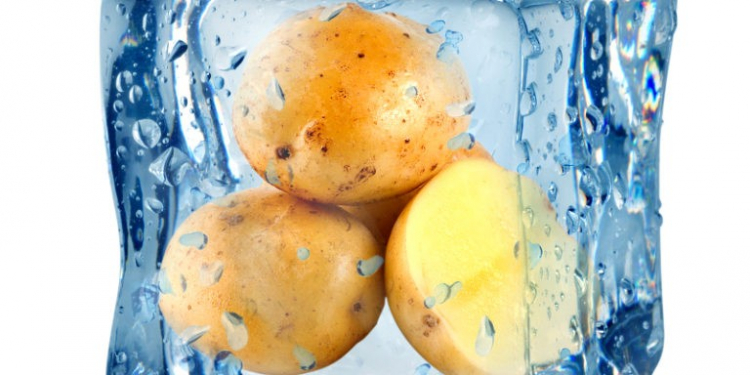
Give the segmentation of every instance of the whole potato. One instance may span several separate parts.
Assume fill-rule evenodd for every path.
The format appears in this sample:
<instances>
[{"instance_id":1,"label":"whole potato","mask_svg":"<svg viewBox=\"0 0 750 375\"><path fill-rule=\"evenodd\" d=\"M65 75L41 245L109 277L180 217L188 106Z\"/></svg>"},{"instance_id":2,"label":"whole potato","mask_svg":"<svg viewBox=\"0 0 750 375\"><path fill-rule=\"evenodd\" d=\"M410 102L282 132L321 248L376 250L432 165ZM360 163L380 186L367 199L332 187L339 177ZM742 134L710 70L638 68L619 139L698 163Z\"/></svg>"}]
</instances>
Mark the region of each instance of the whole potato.
<instances>
[{"instance_id":1,"label":"whole potato","mask_svg":"<svg viewBox=\"0 0 750 375\"><path fill-rule=\"evenodd\" d=\"M412 190L434 175L452 157L447 142L467 129L472 107L469 84L461 62L455 56L438 59L437 54L443 41L442 36L426 33L424 25L393 13L374 13L350 3L337 8L315 8L288 19L261 42L248 58L247 65L233 108L233 123L237 142L253 168L270 183L294 195L308 200L339 204L353 204L389 198Z\"/></svg>"},{"instance_id":2,"label":"whole potato","mask_svg":"<svg viewBox=\"0 0 750 375\"><path fill-rule=\"evenodd\" d=\"M383 273L380 269L383 262L381 247L364 225L337 207L320 205L298 199L278 190L265 188L240 192L204 206L189 216L172 237L162 263L162 291L160 307L167 323L183 340L210 357L228 350L242 361L245 369L270 374L297 374L327 366L343 356L373 328L384 305Z\"/></svg>"}]
</instances>

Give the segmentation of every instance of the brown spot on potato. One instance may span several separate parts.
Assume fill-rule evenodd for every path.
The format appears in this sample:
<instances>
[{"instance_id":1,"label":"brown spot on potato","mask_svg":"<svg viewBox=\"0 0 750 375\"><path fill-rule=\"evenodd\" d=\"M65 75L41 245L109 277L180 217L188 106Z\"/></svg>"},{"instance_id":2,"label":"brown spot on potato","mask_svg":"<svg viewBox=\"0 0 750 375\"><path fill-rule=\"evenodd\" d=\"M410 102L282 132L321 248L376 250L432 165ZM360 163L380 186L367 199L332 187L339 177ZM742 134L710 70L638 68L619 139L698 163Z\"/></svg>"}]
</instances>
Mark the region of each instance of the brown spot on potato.
<instances>
[{"instance_id":1,"label":"brown spot on potato","mask_svg":"<svg viewBox=\"0 0 750 375\"><path fill-rule=\"evenodd\" d=\"M438 164L433 164L430 169L431 172L435 170L436 168L437 170Z\"/></svg>"},{"instance_id":2,"label":"brown spot on potato","mask_svg":"<svg viewBox=\"0 0 750 375\"><path fill-rule=\"evenodd\" d=\"M391 78L395 78L395 71L391 70L390 69L387 73L387 75Z\"/></svg>"},{"instance_id":3,"label":"brown spot on potato","mask_svg":"<svg viewBox=\"0 0 750 375\"><path fill-rule=\"evenodd\" d=\"M356 313L361 311L362 310L362 306L360 302L356 302L352 307L352 310Z\"/></svg>"},{"instance_id":4,"label":"brown spot on potato","mask_svg":"<svg viewBox=\"0 0 750 375\"><path fill-rule=\"evenodd\" d=\"M365 54L360 52L357 56L361 59L365 57Z\"/></svg>"},{"instance_id":5,"label":"brown spot on potato","mask_svg":"<svg viewBox=\"0 0 750 375\"><path fill-rule=\"evenodd\" d=\"M229 226L235 226L243 222L244 220L244 216L242 215L222 215L221 219L225 221Z\"/></svg>"},{"instance_id":6,"label":"brown spot on potato","mask_svg":"<svg viewBox=\"0 0 750 375\"><path fill-rule=\"evenodd\" d=\"M328 149L328 147L324 145L321 149L321 150L323 153L327 153Z\"/></svg>"},{"instance_id":7,"label":"brown spot on potato","mask_svg":"<svg viewBox=\"0 0 750 375\"><path fill-rule=\"evenodd\" d=\"M410 139L408 138L404 140L405 145L406 144L409 144L410 143Z\"/></svg>"},{"instance_id":8,"label":"brown spot on potato","mask_svg":"<svg viewBox=\"0 0 750 375\"><path fill-rule=\"evenodd\" d=\"M435 318L432 314L427 314L423 316L422 321L423 325L424 325L430 328L434 328L438 326L440 321L439 322L439 318Z\"/></svg>"},{"instance_id":9,"label":"brown spot on potato","mask_svg":"<svg viewBox=\"0 0 750 375\"><path fill-rule=\"evenodd\" d=\"M376 168L372 166L364 166L359 172L356 177L356 182L360 183L365 181L377 173Z\"/></svg>"},{"instance_id":10,"label":"brown spot on potato","mask_svg":"<svg viewBox=\"0 0 750 375\"><path fill-rule=\"evenodd\" d=\"M284 160L288 159L291 155L291 153L290 146L286 145L284 146L278 147L276 150L276 156L280 159Z\"/></svg>"},{"instance_id":11,"label":"brown spot on potato","mask_svg":"<svg viewBox=\"0 0 750 375\"><path fill-rule=\"evenodd\" d=\"M403 36L407 37L405 38L410 38L410 34L408 33L403 33Z\"/></svg>"}]
</instances>

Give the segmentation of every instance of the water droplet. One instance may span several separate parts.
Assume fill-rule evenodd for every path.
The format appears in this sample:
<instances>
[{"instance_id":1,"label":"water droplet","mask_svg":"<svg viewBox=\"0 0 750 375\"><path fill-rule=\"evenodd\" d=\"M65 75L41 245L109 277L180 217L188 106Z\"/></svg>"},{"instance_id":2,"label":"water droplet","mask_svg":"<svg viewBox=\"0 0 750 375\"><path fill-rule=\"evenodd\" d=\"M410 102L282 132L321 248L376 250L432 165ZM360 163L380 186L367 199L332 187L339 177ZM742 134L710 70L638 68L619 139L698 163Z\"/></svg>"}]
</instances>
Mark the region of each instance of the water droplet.
<instances>
[{"instance_id":1,"label":"water droplet","mask_svg":"<svg viewBox=\"0 0 750 375\"><path fill-rule=\"evenodd\" d=\"M475 144L475 137L470 133L464 132L450 139L447 143L447 147L451 150L456 151L454 150L464 149L469 150L473 148Z\"/></svg>"},{"instance_id":2,"label":"water droplet","mask_svg":"<svg viewBox=\"0 0 750 375\"><path fill-rule=\"evenodd\" d=\"M558 283L559 283L561 279L561 275L559 271L560 270L555 270L555 282Z\"/></svg>"},{"instance_id":3,"label":"water droplet","mask_svg":"<svg viewBox=\"0 0 750 375\"><path fill-rule=\"evenodd\" d=\"M577 108L570 106L566 108L566 117L569 124L571 124L575 122L578 118L578 112Z\"/></svg>"},{"instance_id":4,"label":"water droplet","mask_svg":"<svg viewBox=\"0 0 750 375\"><path fill-rule=\"evenodd\" d=\"M452 284L451 283L449 294L447 299L449 300L456 297L458 293L462 290L463 284L459 281L457 281Z\"/></svg>"},{"instance_id":5,"label":"water droplet","mask_svg":"<svg viewBox=\"0 0 750 375\"><path fill-rule=\"evenodd\" d=\"M439 284L434 288L433 293L435 300L436 304L441 304L445 302L448 298L450 293L450 288L447 284L443 283L442 283L440 284Z\"/></svg>"},{"instance_id":6,"label":"water droplet","mask_svg":"<svg viewBox=\"0 0 750 375\"><path fill-rule=\"evenodd\" d=\"M213 77L211 81L212 81L213 85L216 90L220 90L224 88L225 82L224 78L220 76L216 76L214 77Z\"/></svg>"},{"instance_id":7,"label":"water droplet","mask_svg":"<svg viewBox=\"0 0 750 375\"><path fill-rule=\"evenodd\" d=\"M181 273L180 278L180 284L182 292L185 293L188 287L186 278Z\"/></svg>"},{"instance_id":8,"label":"water droplet","mask_svg":"<svg viewBox=\"0 0 750 375\"><path fill-rule=\"evenodd\" d=\"M120 147L119 145L115 152L117 159L124 159L126 156L127 158L128 150L126 147L121 145Z\"/></svg>"},{"instance_id":9,"label":"water droplet","mask_svg":"<svg viewBox=\"0 0 750 375\"><path fill-rule=\"evenodd\" d=\"M175 294L173 289L170 281L167 275L166 269L163 268L159 270L157 277L158 286L160 293L165 294Z\"/></svg>"},{"instance_id":10,"label":"water droplet","mask_svg":"<svg viewBox=\"0 0 750 375\"><path fill-rule=\"evenodd\" d=\"M569 207L566 213L566 222L567 230L569 235L578 232L579 224L579 218L574 207Z\"/></svg>"},{"instance_id":11,"label":"water droplet","mask_svg":"<svg viewBox=\"0 0 750 375\"><path fill-rule=\"evenodd\" d=\"M219 35L216 35L214 40L214 44L215 46L219 46L221 43L221 39Z\"/></svg>"},{"instance_id":12,"label":"water droplet","mask_svg":"<svg viewBox=\"0 0 750 375\"><path fill-rule=\"evenodd\" d=\"M530 283L526 289L525 300L528 305L530 305L534 303L537 297L538 293L537 287L535 283Z\"/></svg>"},{"instance_id":13,"label":"water droplet","mask_svg":"<svg viewBox=\"0 0 750 375\"><path fill-rule=\"evenodd\" d=\"M557 117L555 113L549 113L547 117L546 129L548 132L552 132L556 129L557 125Z\"/></svg>"},{"instance_id":14,"label":"water droplet","mask_svg":"<svg viewBox=\"0 0 750 375\"><path fill-rule=\"evenodd\" d=\"M552 227L547 224L545 224L543 228L545 236L549 237L551 233Z\"/></svg>"},{"instance_id":15,"label":"water droplet","mask_svg":"<svg viewBox=\"0 0 750 375\"><path fill-rule=\"evenodd\" d=\"M178 149L170 147L155 159L149 166L149 172L157 178L160 183L172 186L176 186L179 185L187 172L191 167L190 160L188 156Z\"/></svg>"},{"instance_id":16,"label":"water droplet","mask_svg":"<svg viewBox=\"0 0 750 375\"><path fill-rule=\"evenodd\" d=\"M241 375L243 366L241 361L230 352L228 351L220 351L216 356L214 360L214 375Z\"/></svg>"},{"instance_id":17,"label":"water droplet","mask_svg":"<svg viewBox=\"0 0 750 375\"><path fill-rule=\"evenodd\" d=\"M603 56L604 52L604 48L602 44L598 41L595 41L592 45L590 55L592 61L596 61L600 59Z\"/></svg>"},{"instance_id":18,"label":"water droplet","mask_svg":"<svg viewBox=\"0 0 750 375\"><path fill-rule=\"evenodd\" d=\"M301 247L297 249L297 258L303 261L307 260L310 256L310 250L304 247Z\"/></svg>"},{"instance_id":19,"label":"water droplet","mask_svg":"<svg viewBox=\"0 0 750 375\"><path fill-rule=\"evenodd\" d=\"M404 95L408 98L413 98L417 96L418 95L418 91L417 87L412 85L413 86L409 86L405 91Z\"/></svg>"},{"instance_id":20,"label":"water droplet","mask_svg":"<svg viewBox=\"0 0 750 375\"><path fill-rule=\"evenodd\" d=\"M566 1L559 3L560 11L560 12L562 16L566 21L570 20L575 16L576 12L574 6L572 2Z\"/></svg>"},{"instance_id":21,"label":"water droplet","mask_svg":"<svg viewBox=\"0 0 750 375\"><path fill-rule=\"evenodd\" d=\"M284 108L285 102L285 96L283 91L279 83L275 77L273 77L266 91L266 94L269 105L275 110L280 111Z\"/></svg>"},{"instance_id":22,"label":"water droplet","mask_svg":"<svg viewBox=\"0 0 750 375\"><path fill-rule=\"evenodd\" d=\"M478 355L483 357L488 356L494 344L495 332L494 326L490 319L486 316L484 316L481 321L479 331L476 338L475 343L475 350Z\"/></svg>"},{"instance_id":23,"label":"water droplet","mask_svg":"<svg viewBox=\"0 0 750 375\"><path fill-rule=\"evenodd\" d=\"M571 334L571 338L575 341L579 340L580 334L580 326L578 320L576 316L572 316L569 323L569 327Z\"/></svg>"},{"instance_id":24,"label":"water droplet","mask_svg":"<svg viewBox=\"0 0 750 375\"><path fill-rule=\"evenodd\" d=\"M562 258L563 254L563 248L558 245L555 245L554 248L554 253L556 257L556 258L559 262Z\"/></svg>"},{"instance_id":25,"label":"water droplet","mask_svg":"<svg viewBox=\"0 0 750 375\"><path fill-rule=\"evenodd\" d=\"M538 264L541 260L543 256L543 250L541 245L534 243L529 243L528 246L529 268L534 269Z\"/></svg>"},{"instance_id":26,"label":"water droplet","mask_svg":"<svg viewBox=\"0 0 750 375\"><path fill-rule=\"evenodd\" d=\"M579 269L575 269L574 273L574 277L576 282L576 285L579 296L583 296L585 294L587 285L586 278Z\"/></svg>"},{"instance_id":27,"label":"water droplet","mask_svg":"<svg viewBox=\"0 0 750 375\"><path fill-rule=\"evenodd\" d=\"M359 260L357 264L357 271L359 275L364 277L368 277L372 275L380 269L384 262L383 256L377 255L365 260Z\"/></svg>"},{"instance_id":28,"label":"water droplet","mask_svg":"<svg viewBox=\"0 0 750 375\"><path fill-rule=\"evenodd\" d=\"M626 306L630 306L634 302L635 296L634 288L632 282L626 278L621 278L619 286L619 295L621 303Z\"/></svg>"},{"instance_id":29,"label":"water droplet","mask_svg":"<svg viewBox=\"0 0 750 375\"><path fill-rule=\"evenodd\" d=\"M424 363L416 368L414 374L412 375L428 375L428 374L432 367L428 363Z\"/></svg>"},{"instance_id":30,"label":"water droplet","mask_svg":"<svg viewBox=\"0 0 750 375\"><path fill-rule=\"evenodd\" d=\"M382 9L400 0L357 0L357 3L366 9L371 10L377 10Z\"/></svg>"},{"instance_id":31,"label":"water droplet","mask_svg":"<svg viewBox=\"0 0 750 375\"><path fill-rule=\"evenodd\" d=\"M446 108L446 112L449 116L454 118L461 117L472 114L476 107L476 103L472 100L468 100L464 102L450 104Z\"/></svg>"},{"instance_id":32,"label":"water droplet","mask_svg":"<svg viewBox=\"0 0 750 375\"><path fill-rule=\"evenodd\" d=\"M240 49L229 47L224 47L219 50L219 52L215 58L215 64L220 70L227 71L235 70L241 65L245 58L247 53L246 49Z\"/></svg>"},{"instance_id":33,"label":"water droplet","mask_svg":"<svg viewBox=\"0 0 750 375\"><path fill-rule=\"evenodd\" d=\"M185 345L189 345L198 340L210 330L210 326L189 326L181 332L179 336L181 340Z\"/></svg>"},{"instance_id":34,"label":"water droplet","mask_svg":"<svg viewBox=\"0 0 750 375\"><path fill-rule=\"evenodd\" d=\"M340 14L346 9L347 5L346 3L341 3L343 4L334 5L323 9L319 16L319 21L328 22L335 18Z\"/></svg>"},{"instance_id":35,"label":"water droplet","mask_svg":"<svg viewBox=\"0 0 750 375\"><path fill-rule=\"evenodd\" d=\"M221 318L221 322L225 330L228 344L231 349L236 351L246 347L248 340L248 333L242 317L236 313L230 312L224 312Z\"/></svg>"},{"instance_id":36,"label":"water droplet","mask_svg":"<svg viewBox=\"0 0 750 375\"><path fill-rule=\"evenodd\" d=\"M119 100L115 100L113 104L113 110L117 113L119 113L123 111L124 110L124 106L123 102Z\"/></svg>"},{"instance_id":37,"label":"water droplet","mask_svg":"<svg viewBox=\"0 0 750 375\"><path fill-rule=\"evenodd\" d=\"M557 47L555 55L554 72L556 73L561 69L563 62L563 55L561 47Z\"/></svg>"},{"instance_id":38,"label":"water droplet","mask_svg":"<svg viewBox=\"0 0 750 375\"><path fill-rule=\"evenodd\" d=\"M533 114L536 110L538 105L537 96L537 83L531 83L526 89L523 93L521 98L519 110L522 116L527 116Z\"/></svg>"},{"instance_id":39,"label":"water droplet","mask_svg":"<svg viewBox=\"0 0 750 375\"><path fill-rule=\"evenodd\" d=\"M603 277L606 272L606 265L600 262L597 266L597 273L601 279L602 276Z\"/></svg>"},{"instance_id":40,"label":"water droplet","mask_svg":"<svg viewBox=\"0 0 750 375\"><path fill-rule=\"evenodd\" d=\"M429 297L426 297L423 303L426 308L429 309L433 308L437 303L436 300L436 298L432 296L427 296Z\"/></svg>"},{"instance_id":41,"label":"water droplet","mask_svg":"<svg viewBox=\"0 0 750 375\"><path fill-rule=\"evenodd\" d=\"M462 33L457 31L451 30L447 30L445 33L445 42L455 46L462 41L463 41L464 37Z\"/></svg>"},{"instance_id":42,"label":"water droplet","mask_svg":"<svg viewBox=\"0 0 750 375\"><path fill-rule=\"evenodd\" d=\"M293 353L298 362L300 369L307 371L315 368L316 364L316 358L311 352L304 348L296 344L293 350Z\"/></svg>"},{"instance_id":43,"label":"water droplet","mask_svg":"<svg viewBox=\"0 0 750 375\"><path fill-rule=\"evenodd\" d=\"M116 6L116 12L122 16L123 16L127 13L127 9L126 5L122 3L118 3Z\"/></svg>"},{"instance_id":44,"label":"water droplet","mask_svg":"<svg viewBox=\"0 0 750 375\"><path fill-rule=\"evenodd\" d=\"M136 85L135 85L130 89L129 94L129 98L130 102L134 104L141 100L142 96L143 96L143 92L140 86Z\"/></svg>"},{"instance_id":45,"label":"water droplet","mask_svg":"<svg viewBox=\"0 0 750 375\"><path fill-rule=\"evenodd\" d=\"M214 261L213 263L207 264L202 264L200 269L199 276L200 281L202 285L207 287L214 285L219 282L222 276L224 270L224 266L223 262L219 261Z\"/></svg>"},{"instance_id":46,"label":"water droplet","mask_svg":"<svg viewBox=\"0 0 750 375\"><path fill-rule=\"evenodd\" d=\"M160 141L162 134L160 126L154 121L150 119L142 119L135 122L133 126L132 135L134 140L141 146L148 149L155 147Z\"/></svg>"},{"instance_id":47,"label":"water droplet","mask_svg":"<svg viewBox=\"0 0 750 375\"><path fill-rule=\"evenodd\" d=\"M531 49L529 53L528 57L536 57L542 55L544 51L541 41L541 32L539 29L535 29L527 34L528 39Z\"/></svg>"},{"instance_id":48,"label":"water droplet","mask_svg":"<svg viewBox=\"0 0 750 375\"><path fill-rule=\"evenodd\" d=\"M597 321L595 324L595 331L596 337L600 339L607 335L608 328L606 322L601 321Z\"/></svg>"},{"instance_id":49,"label":"water droplet","mask_svg":"<svg viewBox=\"0 0 750 375\"><path fill-rule=\"evenodd\" d=\"M434 34L439 32L442 31L446 23L444 20L436 20L432 22L431 22L426 29L426 32L430 34Z\"/></svg>"},{"instance_id":50,"label":"water droplet","mask_svg":"<svg viewBox=\"0 0 750 375\"><path fill-rule=\"evenodd\" d=\"M196 231L182 235L179 240L179 243L184 246L197 248L199 250L203 250L207 243L208 239L207 235L201 232Z\"/></svg>"},{"instance_id":51,"label":"water droplet","mask_svg":"<svg viewBox=\"0 0 750 375\"><path fill-rule=\"evenodd\" d=\"M118 120L116 121L115 122L113 126L116 131L121 131L124 127L125 125L123 121Z\"/></svg>"},{"instance_id":52,"label":"water droplet","mask_svg":"<svg viewBox=\"0 0 750 375\"><path fill-rule=\"evenodd\" d=\"M442 43L439 48L436 54L437 59L443 62L448 63L453 62L459 53L458 47L449 43Z\"/></svg>"},{"instance_id":53,"label":"water droplet","mask_svg":"<svg viewBox=\"0 0 750 375\"><path fill-rule=\"evenodd\" d=\"M514 245L513 253L515 258L518 259L518 258L520 251L520 243L517 241Z\"/></svg>"},{"instance_id":54,"label":"water droplet","mask_svg":"<svg viewBox=\"0 0 750 375\"><path fill-rule=\"evenodd\" d=\"M116 78L115 85L117 91L123 93L128 90L133 83L133 77L131 71L124 70L118 74Z\"/></svg>"},{"instance_id":55,"label":"water droplet","mask_svg":"<svg viewBox=\"0 0 750 375\"><path fill-rule=\"evenodd\" d=\"M547 192L548 199L550 200L550 203L554 203L556 200L558 192L558 188L555 182L550 182Z\"/></svg>"},{"instance_id":56,"label":"water droplet","mask_svg":"<svg viewBox=\"0 0 750 375\"><path fill-rule=\"evenodd\" d=\"M274 160L269 160L264 174L265 176L265 180L271 184L277 186L281 184Z\"/></svg>"},{"instance_id":57,"label":"water droplet","mask_svg":"<svg viewBox=\"0 0 750 375\"><path fill-rule=\"evenodd\" d=\"M180 57L187 51L188 47L186 43L181 40L176 40L178 41L174 42L171 48L169 48L168 57L167 62L173 62Z\"/></svg>"},{"instance_id":58,"label":"water droplet","mask_svg":"<svg viewBox=\"0 0 750 375\"><path fill-rule=\"evenodd\" d=\"M522 216L522 220L524 227L528 229L533 227L535 223L535 213L531 207L527 207L523 209Z\"/></svg>"}]
</instances>

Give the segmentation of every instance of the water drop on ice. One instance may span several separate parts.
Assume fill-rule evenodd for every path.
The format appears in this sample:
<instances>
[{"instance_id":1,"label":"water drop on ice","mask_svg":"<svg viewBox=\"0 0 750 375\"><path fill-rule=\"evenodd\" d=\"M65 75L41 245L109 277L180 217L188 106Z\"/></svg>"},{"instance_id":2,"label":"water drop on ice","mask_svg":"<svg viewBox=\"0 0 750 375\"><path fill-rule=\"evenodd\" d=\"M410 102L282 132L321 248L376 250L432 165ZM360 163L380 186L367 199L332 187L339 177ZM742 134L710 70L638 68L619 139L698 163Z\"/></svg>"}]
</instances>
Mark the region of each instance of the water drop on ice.
<instances>
[{"instance_id":1,"label":"water drop on ice","mask_svg":"<svg viewBox=\"0 0 750 375\"><path fill-rule=\"evenodd\" d=\"M115 86L117 91L123 93L128 90L133 83L133 77L131 71L124 70L117 75L115 82Z\"/></svg>"},{"instance_id":2,"label":"water drop on ice","mask_svg":"<svg viewBox=\"0 0 750 375\"><path fill-rule=\"evenodd\" d=\"M118 146L115 153L118 160L119 159L124 159L127 155L128 154L128 150L125 146L121 145L122 146Z\"/></svg>"},{"instance_id":3,"label":"water drop on ice","mask_svg":"<svg viewBox=\"0 0 750 375\"><path fill-rule=\"evenodd\" d=\"M538 105L537 90L537 83L531 83L522 94L519 110L522 116L526 116L530 115L534 113Z\"/></svg>"},{"instance_id":4,"label":"water drop on ice","mask_svg":"<svg viewBox=\"0 0 750 375\"><path fill-rule=\"evenodd\" d=\"M383 256L376 255L366 260L359 260L357 264L357 271L359 275L364 277L368 277L372 275L380 269L384 262Z\"/></svg>"},{"instance_id":5,"label":"water drop on ice","mask_svg":"<svg viewBox=\"0 0 750 375\"><path fill-rule=\"evenodd\" d=\"M447 301L448 298L450 293L450 288L447 284L443 283L441 283L436 286L433 291L433 295L437 304L441 304Z\"/></svg>"},{"instance_id":6,"label":"water drop on ice","mask_svg":"<svg viewBox=\"0 0 750 375\"><path fill-rule=\"evenodd\" d=\"M248 341L248 333L242 317L236 313L230 312L224 312L221 317L221 322L225 330L228 344L231 349L236 351L240 350L246 346Z\"/></svg>"},{"instance_id":7,"label":"water drop on ice","mask_svg":"<svg viewBox=\"0 0 750 375\"><path fill-rule=\"evenodd\" d=\"M479 331L476 338L475 343L475 349L476 353L480 356L485 357L490 353L494 344L495 335L495 331L494 326L490 319L486 315L481 319Z\"/></svg>"},{"instance_id":8,"label":"water drop on ice","mask_svg":"<svg viewBox=\"0 0 750 375\"><path fill-rule=\"evenodd\" d=\"M450 116L455 118L464 116L469 115L475 110L476 106L475 102L472 100L467 100L467 101L456 103L451 104L446 107L446 113Z\"/></svg>"},{"instance_id":9,"label":"water drop on ice","mask_svg":"<svg viewBox=\"0 0 750 375\"><path fill-rule=\"evenodd\" d=\"M447 143L447 147L451 150L456 151L454 150L464 149L469 150L473 148L475 144L475 137L470 133L464 132L450 139Z\"/></svg>"},{"instance_id":10,"label":"water drop on ice","mask_svg":"<svg viewBox=\"0 0 750 375\"><path fill-rule=\"evenodd\" d=\"M315 355L308 350L298 345L294 346L293 353L299 365L300 369L306 371L314 369L316 366L316 359Z\"/></svg>"},{"instance_id":11,"label":"water drop on ice","mask_svg":"<svg viewBox=\"0 0 750 375\"><path fill-rule=\"evenodd\" d=\"M216 356L214 360L214 375L241 375L243 366L241 361L230 352L228 351L220 351Z\"/></svg>"},{"instance_id":12,"label":"water drop on ice","mask_svg":"<svg viewBox=\"0 0 750 375\"><path fill-rule=\"evenodd\" d=\"M598 41L596 41L592 44L590 56L592 61L596 61L600 59L603 56L604 52L604 48L602 44Z\"/></svg>"},{"instance_id":13,"label":"water drop on ice","mask_svg":"<svg viewBox=\"0 0 750 375\"><path fill-rule=\"evenodd\" d=\"M439 32L442 31L445 25L446 24L444 20L436 20L432 22L431 22L426 29L426 32L430 34L434 34Z\"/></svg>"},{"instance_id":14,"label":"water drop on ice","mask_svg":"<svg viewBox=\"0 0 750 375\"><path fill-rule=\"evenodd\" d=\"M364 8L370 10L377 10L382 9L389 6L394 3L401 0L357 0L357 3Z\"/></svg>"},{"instance_id":15,"label":"water drop on ice","mask_svg":"<svg viewBox=\"0 0 750 375\"><path fill-rule=\"evenodd\" d=\"M198 340L210 330L210 326L189 326L181 332L179 336L182 341L185 345L189 345Z\"/></svg>"},{"instance_id":16,"label":"water drop on ice","mask_svg":"<svg viewBox=\"0 0 750 375\"><path fill-rule=\"evenodd\" d=\"M556 73L561 69L563 62L563 55L561 47L557 47L555 55L554 72Z\"/></svg>"},{"instance_id":17,"label":"water drop on ice","mask_svg":"<svg viewBox=\"0 0 750 375\"><path fill-rule=\"evenodd\" d=\"M162 133L160 126L154 121L150 119L142 119L135 122L133 126L133 139L141 146L148 149L155 147L161 139Z\"/></svg>"},{"instance_id":18,"label":"water drop on ice","mask_svg":"<svg viewBox=\"0 0 750 375\"><path fill-rule=\"evenodd\" d=\"M207 244L208 238L204 233L196 231L182 235L179 240L179 243L184 246L197 248L199 250L203 250Z\"/></svg>"},{"instance_id":19,"label":"water drop on ice","mask_svg":"<svg viewBox=\"0 0 750 375\"><path fill-rule=\"evenodd\" d=\"M304 247L301 247L297 249L297 256L300 260L304 261L308 259L310 255L310 250Z\"/></svg>"},{"instance_id":20,"label":"water drop on ice","mask_svg":"<svg viewBox=\"0 0 750 375\"><path fill-rule=\"evenodd\" d=\"M123 102L119 100L115 100L113 104L113 110L117 113L119 113L123 111L124 110L124 106Z\"/></svg>"},{"instance_id":21,"label":"water drop on ice","mask_svg":"<svg viewBox=\"0 0 750 375\"><path fill-rule=\"evenodd\" d=\"M182 56L187 50L189 46L185 42L181 40L177 40L169 49L167 62L172 62Z\"/></svg>"},{"instance_id":22,"label":"water drop on ice","mask_svg":"<svg viewBox=\"0 0 750 375\"><path fill-rule=\"evenodd\" d=\"M199 273L199 279L202 285L207 287L214 285L219 282L223 274L224 268L224 263L220 261L215 261L209 264L202 264Z\"/></svg>"},{"instance_id":23,"label":"water drop on ice","mask_svg":"<svg viewBox=\"0 0 750 375\"><path fill-rule=\"evenodd\" d=\"M319 21L328 22L334 19L346 9L346 3L330 6L322 10L319 16Z\"/></svg>"},{"instance_id":24,"label":"water drop on ice","mask_svg":"<svg viewBox=\"0 0 750 375\"><path fill-rule=\"evenodd\" d=\"M543 256L543 249L541 245L534 243L529 243L528 246L529 268L534 269L538 265L541 260Z\"/></svg>"},{"instance_id":25,"label":"water drop on ice","mask_svg":"<svg viewBox=\"0 0 750 375\"><path fill-rule=\"evenodd\" d=\"M270 106L275 110L280 111L284 108L285 102L285 96L283 91L279 83L275 77L274 77L267 88L266 93L267 99Z\"/></svg>"},{"instance_id":26,"label":"water drop on ice","mask_svg":"<svg viewBox=\"0 0 750 375\"><path fill-rule=\"evenodd\" d=\"M136 85L132 86L129 92L129 98L130 102L134 104L141 100L142 96L143 96L143 92L140 86Z\"/></svg>"},{"instance_id":27,"label":"water drop on ice","mask_svg":"<svg viewBox=\"0 0 750 375\"><path fill-rule=\"evenodd\" d=\"M548 199L550 200L550 203L554 203L556 200L558 192L558 187L556 183L554 182L550 182L547 192Z\"/></svg>"}]
</instances>

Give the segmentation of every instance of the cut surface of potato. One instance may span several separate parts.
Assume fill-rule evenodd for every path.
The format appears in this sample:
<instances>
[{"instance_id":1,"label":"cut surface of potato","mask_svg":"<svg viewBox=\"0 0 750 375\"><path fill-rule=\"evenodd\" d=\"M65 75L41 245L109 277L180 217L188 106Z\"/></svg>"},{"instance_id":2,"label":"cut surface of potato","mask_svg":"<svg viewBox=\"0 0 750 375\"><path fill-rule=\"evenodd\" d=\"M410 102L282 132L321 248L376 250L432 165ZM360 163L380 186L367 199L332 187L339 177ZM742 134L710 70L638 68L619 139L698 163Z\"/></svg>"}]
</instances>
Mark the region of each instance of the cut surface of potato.
<instances>
[{"instance_id":1,"label":"cut surface of potato","mask_svg":"<svg viewBox=\"0 0 750 375\"><path fill-rule=\"evenodd\" d=\"M253 168L271 184L298 197L313 201L340 204L355 204L385 199L409 192L437 173L451 158L451 148L459 148L474 140L466 131L473 107L468 80L459 58L439 59L437 53L444 40L442 36L426 33L425 26L393 13L374 13L349 3L331 8L315 8L297 15L286 21L261 42L249 56L245 72L233 106L233 123L237 142Z\"/></svg>"},{"instance_id":2,"label":"cut surface of potato","mask_svg":"<svg viewBox=\"0 0 750 375\"><path fill-rule=\"evenodd\" d=\"M576 243L558 223L543 191L532 181L486 160L470 159L451 164L423 187L404 210L395 225L386 252L386 289L389 305L399 327L415 349L440 371L447 374L527 374L532 364L548 364L558 359L562 349L576 350L579 344L571 333L571 320L577 318L577 295L574 278ZM564 272L556 278L556 272Z\"/></svg>"},{"instance_id":3,"label":"cut surface of potato","mask_svg":"<svg viewBox=\"0 0 750 375\"><path fill-rule=\"evenodd\" d=\"M241 360L246 370L271 374L296 374L323 368L340 358L369 333L376 323L384 304L382 248L364 225L337 207L309 203L272 188L260 188L233 194L203 206L186 219L173 236L163 259L160 306L167 323L183 340L210 357L227 350Z\"/></svg>"}]
</instances>

